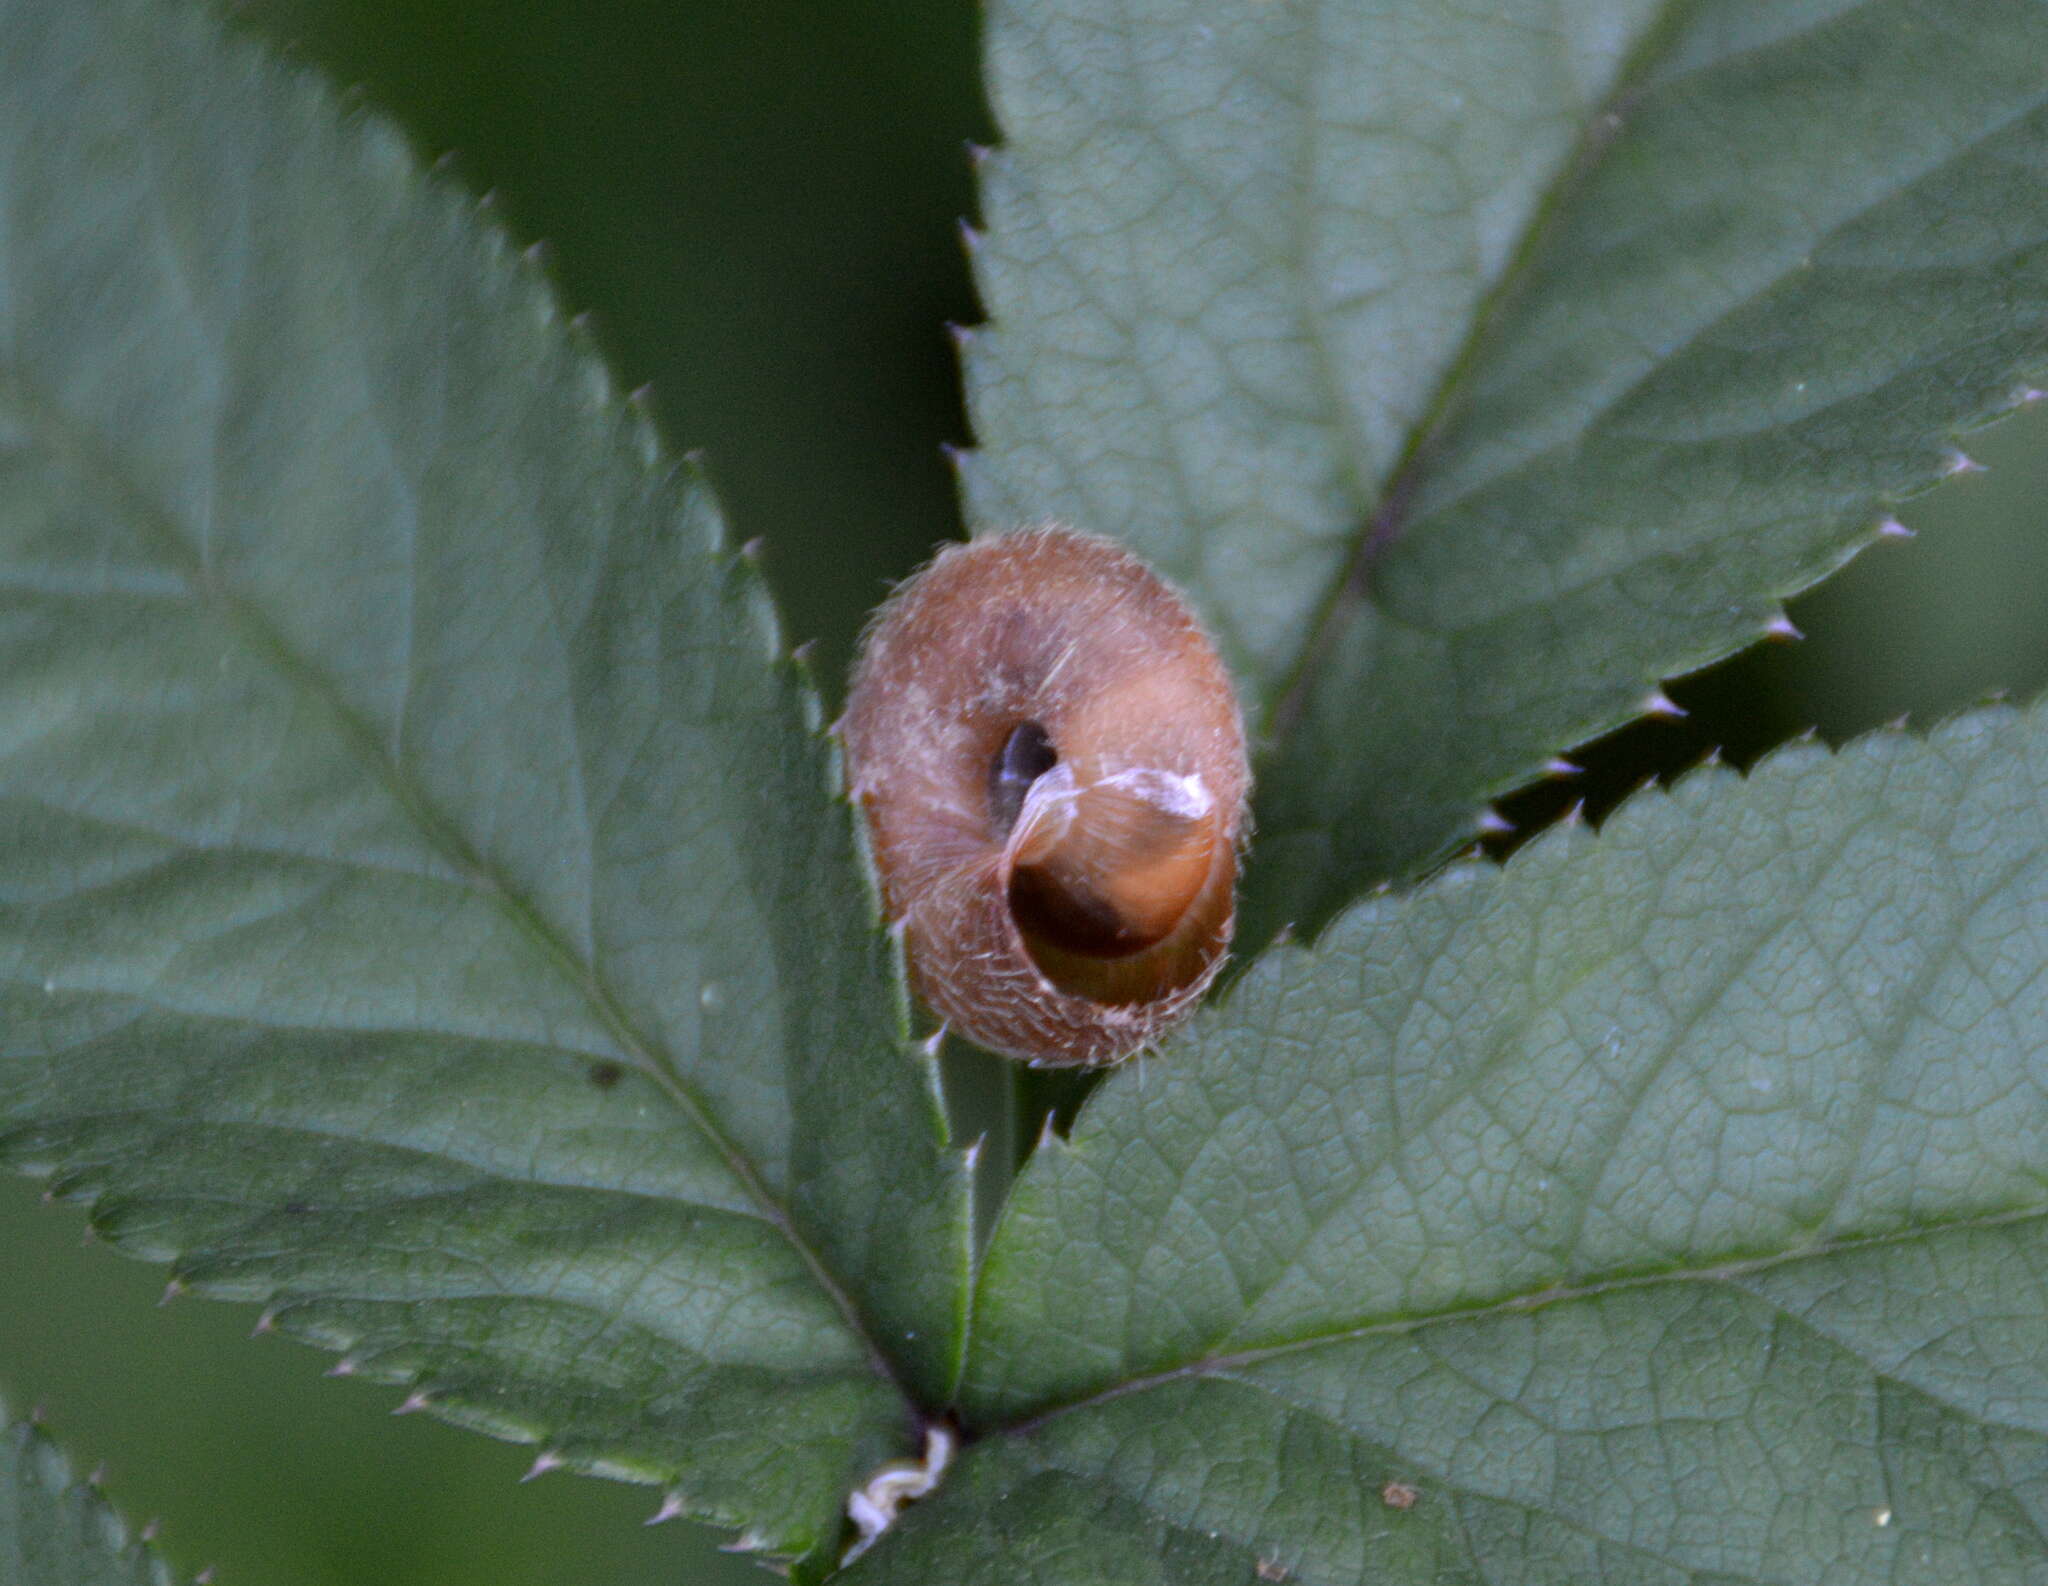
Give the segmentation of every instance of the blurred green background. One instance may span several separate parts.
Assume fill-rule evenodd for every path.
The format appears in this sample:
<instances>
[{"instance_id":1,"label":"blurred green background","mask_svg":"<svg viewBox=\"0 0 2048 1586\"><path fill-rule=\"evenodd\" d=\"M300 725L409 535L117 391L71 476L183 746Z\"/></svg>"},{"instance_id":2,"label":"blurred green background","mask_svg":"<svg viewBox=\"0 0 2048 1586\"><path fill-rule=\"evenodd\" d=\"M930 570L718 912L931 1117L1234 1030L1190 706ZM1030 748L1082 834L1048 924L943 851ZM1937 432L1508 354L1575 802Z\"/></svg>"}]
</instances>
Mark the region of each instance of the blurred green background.
<instances>
[{"instance_id":1,"label":"blurred green background","mask_svg":"<svg viewBox=\"0 0 2048 1586\"><path fill-rule=\"evenodd\" d=\"M938 444L967 438L944 322L979 318L954 230L973 205L964 144L991 138L975 57L978 10L966 0L492 0L250 0L235 15L399 118L428 158L453 150L456 176L496 200L520 240L547 240L551 269L571 309L587 309L623 387L648 382L670 439L707 452L738 537L762 536L792 638L817 640L819 671L835 691L864 609L958 523ZM530 1454L389 1411L398 1393L323 1379L324 1357L275 1340L246 1341L250 1312L191 1300L156 1309L163 1274L81 1245L77 1213L39 1206L34 1186L0 1179L0 1390L19 1406L42 1403L77 1461L108 1461L111 1493L134 1518L162 1515L166 1550L187 1571L216 1563L223 1586L628 1586L769 1579L686 1526L641 1527L657 1495L559 1475L517 1487ZM1595 808L1722 745L1738 764L1809 725L1837 739L1906 712L1925 723L1998 689L2031 696L2048 675L2048 413L1980 435L1971 450L1991 471L1951 484L1906 513L1920 537L1881 546L1792 609L1808 642L1765 646L1670 690L1693 714L1681 724L1640 723L1582 754L1589 775L1509 800L1510 814L1536 822L1583 795Z\"/></svg>"}]
</instances>

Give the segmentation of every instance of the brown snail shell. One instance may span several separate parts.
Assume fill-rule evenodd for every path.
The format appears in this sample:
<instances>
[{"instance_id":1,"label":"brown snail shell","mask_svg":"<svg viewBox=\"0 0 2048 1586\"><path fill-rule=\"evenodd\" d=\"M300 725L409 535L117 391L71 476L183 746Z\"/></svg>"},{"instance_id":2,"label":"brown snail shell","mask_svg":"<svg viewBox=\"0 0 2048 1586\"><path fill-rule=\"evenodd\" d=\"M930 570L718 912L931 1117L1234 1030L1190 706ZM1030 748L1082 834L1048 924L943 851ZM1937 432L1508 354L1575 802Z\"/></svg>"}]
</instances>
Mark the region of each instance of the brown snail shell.
<instances>
[{"instance_id":1,"label":"brown snail shell","mask_svg":"<svg viewBox=\"0 0 2048 1586\"><path fill-rule=\"evenodd\" d=\"M1242 722L1229 674L1183 599L1134 556L1105 540L1050 525L949 547L896 591L868 630L841 723L850 790L866 812L886 910L900 928L917 992L948 1025L994 1051L1048 1065L1104 1064L1125 1056L1190 1009L1222 965L1232 930L1237 853L1250 781Z\"/></svg>"}]
</instances>

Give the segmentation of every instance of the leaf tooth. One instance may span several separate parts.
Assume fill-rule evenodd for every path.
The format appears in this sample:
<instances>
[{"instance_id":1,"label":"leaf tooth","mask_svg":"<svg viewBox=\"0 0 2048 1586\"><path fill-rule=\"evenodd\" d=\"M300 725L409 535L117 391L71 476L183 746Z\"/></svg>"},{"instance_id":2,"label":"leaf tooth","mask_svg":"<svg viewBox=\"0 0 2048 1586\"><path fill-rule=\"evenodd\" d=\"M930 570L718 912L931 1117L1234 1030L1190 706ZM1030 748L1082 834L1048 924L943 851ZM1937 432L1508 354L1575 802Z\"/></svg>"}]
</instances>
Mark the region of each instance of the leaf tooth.
<instances>
[{"instance_id":1,"label":"leaf tooth","mask_svg":"<svg viewBox=\"0 0 2048 1586\"><path fill-rule=\"evenodd\" d=\"M326 1370L325 1375L338 1378L356 1375L360 1364L353 1355L344 1355Z\"/></svg>"},{"instance_id":2,"label":"leaf tooth","mask_svg":"<svg viewBox=\"0 0 2048 1586\"><path fill-rule=\"evenodd\" d=\"M168 1305L189 1292L189 1286L181 1276L173 1275L164 1286L157 1303L160 1307Z\"/></svg>"},{"instance_id":3,"label":"leaf tooth","mask_svg":"<svg viewBox=\"0 0 2048 1586\"><path fill-rule=\"evenodd\" d=\"M1877 537L1883 539L1903 540L1915 537L1915 531L1894 517L1887 516L1877 524L1875 532Z\"/></svg>"},{"instance_id":4,"label":"leaf tooth","mask_svg":"<svg viewBox=\"0 0 2048 1586\"><path fill-rule=\"evenodd\" d=\"M1502 836L1513 832L1517 829L1514 824L1491 807L1487 807L1481 811L1476 823L1477 830L1484 836Z\"/></svg>"},{"instance_id":5,"label":"leaf tooth","mask_svg":"<svg viewBox=\"0 0 2048 1586\"><path fill-rule=\"evenodd\" d=\"M1672 720L1685 718L1689 713L1674 701L1660 688L1654 688L1644 698L1639 706L1639 713L1655 718Z\"/></svg>"},{"instance_id":6,"label":"leaf tooth","mask_svg":"<svg viewBox=\"0 0 2048 1586\"><path fill-rule=\"evenodd\" d=\"M685 1511L683 1497L679 1491L668 1491L664 1496L657 1510L643 1524L649 1526L659 1525L682 1516Z\"/></svg>"},{"instance_id":7,"label":"leaf tooth","mask_svg":"<svg viewBox=\"0 0 2048 1586\"><path fill-rule=\"evenodd\" d=\"M524 1473L518 1478L521 1483L530 1482L557 1469L561 1468L565 1462L562 1456L555 1450L544 1450L535 1457Z\"/></svg>"},{"instance_id":8,"label":"leaf tooth","mask_svg":"<svg viewBox=\"0 0 2048 1586\"><path fill-rule=\"evenodd\" d=\"M632 420L633 441L642 465L651 469L659 467L666 458L653 407L653 387L651 383L643 383L627 394L626 401Z\"/></svg>"},{"instance_id":9,"label":"leaf tooth","mask_svg":"<svg viewBox=\"0 0 2048 1586\"><path fill-rule=\"evenodd\" d=\"M979 255L985 243L986 233L969 221L962 219L959 223L958 229L963 248L970 258Z\"/></svg>"},{"instance_id":10,"label":"leaf tooth","mask_svg":"<svg viewBox=\"0 0 2048 1586\"><path fill-rule=\"evenodd\" d=\"M1544 762L1543 769L1548 776L1560 778L1575 777L1583 773L1583 767L1563 757L1551 757Z\"/></svg>"},{"instance_id":11,"label":"leaf tooth","mask_svg":"<svg viewBox=\"0 0 2048 1586\"><path fill-rule=\"evenodd\" d=\"M581 372L587 398L593 407L601 410L611 407L616 399L616 390L609 370L601 360L594 358L585 358L582 362Z\"/></svg>"},{"instance_id":12,"label":"leaf tooth","mask_svg":"<svg viewBox=\"0 0 2048 1586\"><path fill-rule=\"evenodd\" d=\"M1804 635L1784 612L1780 611L1767 620L1764 630L1766 638L1775 641L1795 641L1803 639Z\"/></svg>"},{"instance_id":13,"label":"leaf tooth","mask_svg":"<svg viewBox=\"0 0 2048 1586\"><path fill-rule=\"evenodd\" d=\"M426 1390L414 1390L389 1413L395 1416L414 1414L429 1409L432 1401Z\"/></svg>"},{"instance_id":14,"label":"leaf tooth","mask_svg":"<svg viewBox=\"0 0 2048 1586\"><path fill-rule=\"evenodd\" d=\"M1950 477L1985 472L1985 466L1959 449L1952 449L1945 455L1941 472L1944 477Z\"/></svg>"}]
</instances>

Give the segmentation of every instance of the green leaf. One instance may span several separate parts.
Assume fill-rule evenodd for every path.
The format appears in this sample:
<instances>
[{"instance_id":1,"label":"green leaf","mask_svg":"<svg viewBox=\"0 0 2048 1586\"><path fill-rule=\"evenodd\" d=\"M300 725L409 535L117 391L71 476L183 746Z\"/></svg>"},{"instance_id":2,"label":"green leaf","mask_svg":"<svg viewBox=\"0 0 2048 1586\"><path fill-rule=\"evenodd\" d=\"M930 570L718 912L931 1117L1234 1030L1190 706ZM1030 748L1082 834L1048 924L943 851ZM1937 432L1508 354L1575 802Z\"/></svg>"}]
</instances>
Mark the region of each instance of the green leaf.
<instances>
[{"instance_id":1,"label":"green leaf","mask_svg":"<svg viewBox=\"0 0 2048 1586\"><path fill-rule=\"evenodd\" d=\"M1021 1177L985 1261L964 1408L984 1435L953 1479L849 1577L865 1581L1069 1582L1076 1557L1130 1560L1089 1580L1244 1581L1262 1559L1301 1582L2040 1581L2048 1554L2048 709L1978 713L1922 740L1896 735L1779 753L1745 782L1715 770L1626 805L1598 836L1561 828L1508 863L1456 867L1413 895L1356 906L1313 949L1277 949L1158 1060L1111 1076L1065 1141L1046 1141ZM1415 1488L1412 1508L1388 1502L1388 1482Z\"/></svg>"},{"instance_id":2,"label":"green leaf","mask_svg":"<svg viewBox=\"0 0 2048 1586\"><path fill-rule=\"evenodd\" d=\"M783 1554L833 1543L846 1489L908 1440L905 1393L941 1398L957 1370L968 1223L958 1156L946 1148L930 1062L908 1042L901 976L860 873L834 759L749 557L729 551L704 482L670 462L557 313L544 285L456 195L421 177L399 140L180 8L138 0L0 0L0 851L0 1154L92 1204L95 1227L205 1293L263 1301L275 1327L346 1352L345 1369L414 1387L416 1405L545 1447L565 1464L670 1485L675 1501Z\"/></svg>"},{"instance_id":3,"label":"green leaf","mask_svg":"<svg viewBox=\"0 0 2048 1586\"><path fill-rule=\"evenodd\" d=\"M1143 0L1107 18L1092 0L1006 0L991 13L992 92L1008 143L983 168L990 231L978 264L993 323L966 363L981 452L966 460L966 499L982 526L1053 514L1129 540L1198 596L1245 679L1268 739L1246 934L1257 941L1285 919L1315 926L1376 878L1411 870L1473 834L1482 802L1538 775L1547 756L1639 714L1659 677L1699 667L1760 637L1779 604L1867 542L1887 507L1952 467L1954 436L2048 379L2048 15L2035 0L1553 0L1504 6L1346 0L1316 5Z\"/></svg>"},{"instance_id":4,"label":"green leaf","mask_svg":"<svg viewBox=\"0 0 2048 1586\"><path fill-rule=\"evenodd\" d=\"M148 1542L136 1539L93 1482L77 1478L58 1449L33 1421L10 1420L5 1403L0 1401L0 1578L15 1586L172 1586L173 1576Z\"/></svg>"}]
</instances>

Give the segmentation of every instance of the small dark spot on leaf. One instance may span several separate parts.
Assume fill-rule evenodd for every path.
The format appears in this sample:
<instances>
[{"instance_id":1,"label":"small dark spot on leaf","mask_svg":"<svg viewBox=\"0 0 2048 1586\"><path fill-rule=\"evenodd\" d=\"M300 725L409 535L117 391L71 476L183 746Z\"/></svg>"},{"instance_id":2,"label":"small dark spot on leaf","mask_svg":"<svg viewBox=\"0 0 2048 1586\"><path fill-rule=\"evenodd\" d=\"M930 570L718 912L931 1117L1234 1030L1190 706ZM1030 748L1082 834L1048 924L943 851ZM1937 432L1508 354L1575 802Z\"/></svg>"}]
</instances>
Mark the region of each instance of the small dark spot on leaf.
<instances>
[{"instance_id":1,"label":"small dark spot on leaf","mask_svg":"<svg viewBox=\"0 0 2048 1586\"><path fill-rule=\"evenodd\" d=\"M304 1201L293 1200L285 1203L283 1209L287 1214L298 1215L304 1215L313 1212L315 1208L312 1204Z\"/></svg>"},{"instance_id":2,"label":"small dark spot on leaf","mask_svg":"<svg viewBox=\"0 0 2048 1586\"><path fill-rule=\"evenodd\" d=\"M607 1090L617 1085L623 1077L623 1068L619 1063L606 1061L593 1063L587 1068L587 1077L592 1085L602 1090Z\"/></svg>"}]
</instances>

